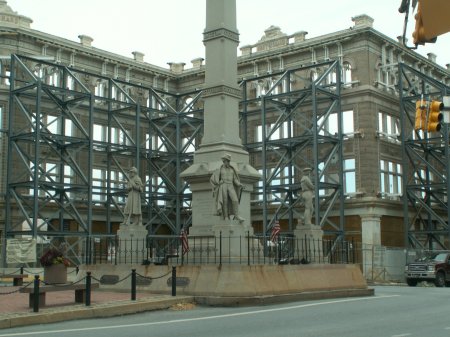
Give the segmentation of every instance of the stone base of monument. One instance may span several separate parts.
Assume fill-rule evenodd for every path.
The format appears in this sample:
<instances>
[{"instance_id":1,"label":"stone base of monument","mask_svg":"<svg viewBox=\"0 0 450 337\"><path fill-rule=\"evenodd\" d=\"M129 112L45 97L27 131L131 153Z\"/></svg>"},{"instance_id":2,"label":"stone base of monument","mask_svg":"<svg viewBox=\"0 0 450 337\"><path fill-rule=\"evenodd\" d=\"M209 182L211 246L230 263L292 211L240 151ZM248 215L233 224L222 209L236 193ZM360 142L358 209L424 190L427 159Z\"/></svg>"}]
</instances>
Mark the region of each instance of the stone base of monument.
<instances>
[{"instance_id":1,"label":"stone base of monument","mask_svg":"<svg viewBox=\"0 0 450 337\"><path fill-rule=\"evenodd\" d=\"M369 289L358 265L348 264L333 264L285 265L249 265L226 264L221 265L205 264L201 265L176 265L176 295L188 295L195 296L195 302L216 305L262 304L266 302L283 301L296 301L294 300L361 296L370 296L374 294L373 289ZM126 277L131 274L132 265L103 265L82 265L77 277L81 279L86 275L86 271L90 271L95 278L106 282L100 283L100 289L123 291L131 291L130 278ZM172 266L147 265L149 266L133 266L138 274L147 278L148 282L139 282L136 291L171 295L172 287ZM113 279L125 281L115 283L106 281Z\"/></svg>"},{"instance_id":2,"label":"stone base of monument","mask_svg":"<svg viewBox=\"0 0 450 337\"><path fill-rule=\"evenodd\" d=\"M117 255L118 263L124 263L141 264L145 258L146 254L146 242L147 242L146 238L148 233L146 228L140 225L121 225L119 230L117 231L118 241Z\"/></svg>"},{"instance_id":3,"label":"stone base of monument","mask_svg":"<svg viewBox=\"0 0 450 337\"><path fill-rule=\"evenodd\" d=\"M323 262L323 256L318 255L314 254L309 254L309 256L300 256L306 251L322 251L322 247L323 231L320 226L312 225L302 225L298 224L296 228L293 232L296 240L304 240L304 245L309 247L301 247L299 251L294 253L295 255L306 260L310 263ZM315 261L316 257L321 260Z\"/></svg>"},{"instance_id":4,"label":"stone base of monument","mask_svg":"<svg viewBox=\"0 0 450 337\"><path fill-rule=\"evenodd\" d=\"M189 245L190 249L189 256L189 264L200 263L204 263L206 260L218 263L222 260L227 263L242 263L243 260L247 260L249 244L249 240L254 234L254 229L250 226L246 226L237 220L218 219L214 225L206 226L194 226L190 228L189 237Z\"/></svg>"}]
</instances>

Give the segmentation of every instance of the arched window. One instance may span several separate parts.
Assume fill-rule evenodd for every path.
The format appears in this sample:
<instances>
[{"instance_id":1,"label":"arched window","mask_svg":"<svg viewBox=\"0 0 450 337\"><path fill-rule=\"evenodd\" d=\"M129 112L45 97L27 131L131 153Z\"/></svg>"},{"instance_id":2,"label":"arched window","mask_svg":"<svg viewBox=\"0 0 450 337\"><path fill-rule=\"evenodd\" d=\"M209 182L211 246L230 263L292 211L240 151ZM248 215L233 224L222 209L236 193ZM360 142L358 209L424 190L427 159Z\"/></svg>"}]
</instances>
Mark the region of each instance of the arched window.
<instances>
[{"instance_id":1,"label":"arched window","mask_svg":"<svg viewBox=\"0 0 450 337\"><path fill-rule=\"evenodd\" d=\"M352 82L352 67L350 63L348 62L343 62L342 71L342 82L344 85L344 87L350 87Z\"/></svg>"}]
</instances>

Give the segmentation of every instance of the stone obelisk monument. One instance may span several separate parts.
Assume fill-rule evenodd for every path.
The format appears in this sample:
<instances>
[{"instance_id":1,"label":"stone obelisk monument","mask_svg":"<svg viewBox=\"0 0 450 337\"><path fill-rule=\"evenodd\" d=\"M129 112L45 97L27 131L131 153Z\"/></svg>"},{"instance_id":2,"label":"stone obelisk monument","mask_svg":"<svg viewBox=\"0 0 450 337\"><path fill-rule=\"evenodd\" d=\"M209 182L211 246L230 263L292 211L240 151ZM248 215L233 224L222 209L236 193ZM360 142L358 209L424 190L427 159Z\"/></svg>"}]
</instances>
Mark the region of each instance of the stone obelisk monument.
<instances>
[{"instance_id":1,"label":"stone obelisk monument","mask_svg":"<svg viewBox=\"0 0 450 337\"><path fill-rule=\"evenodd\" d=\"M239 114L238 107L241 96L241 91L237 84L237 49L239 42L239 36L236 25L236 0L206 0L206 27L204 33L205 57L205 81L203 90L204 108L204 134L199 150L195 152L193 165L182 173L182 177L190 184L190 188L193 194L192 203L193 220L189 236L205 235L230 237L229 236L241 237L253 232L250 222L250 195L254 183L260 179L260 175L249 163L249 154L244 150L239 134ZM217 215L216 206L211 183L211 177L223 164L223 158L231 158L230 164L235 170L243 187L242 191L237 193L239 198L239 216L230 218ZM230 247L230 255L234 255L233 249L238 253L239 247Z\"/></svg>"}]
</instances>

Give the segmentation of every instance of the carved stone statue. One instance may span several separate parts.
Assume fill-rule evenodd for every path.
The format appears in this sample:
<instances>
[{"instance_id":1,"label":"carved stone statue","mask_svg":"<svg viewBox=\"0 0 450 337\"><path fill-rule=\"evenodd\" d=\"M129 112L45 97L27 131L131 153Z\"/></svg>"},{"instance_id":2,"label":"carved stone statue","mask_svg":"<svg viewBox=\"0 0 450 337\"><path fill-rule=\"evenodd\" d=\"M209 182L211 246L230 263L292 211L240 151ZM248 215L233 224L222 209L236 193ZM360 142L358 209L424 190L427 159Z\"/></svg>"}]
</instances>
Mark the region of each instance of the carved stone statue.
<instances>
[{"instance_id":1,"label":"carved stone statue","mask_svg":"<svg viewBox=\"0 0 450 337\"><path fill-rule=\"evenodd\" d=\"M239 216L239 208L240 196L243 189L243 186L240 181L237 171L231 164L231 157L228 153L221 158L223 163L220 168L215 171L211 176L210 181L213 187L213 196L215 204L215 215L221 216L224 219L231 219L231 215L234 215L234 219L238 220L243 223L244 219Z\"/></svg>"},{"instance_id":2,"label":"carved stone statue","mask_svg":"<svg viewBox=\"0 0 450 337\"><path fill-rule=\"evenodd\" d=\"M142 225L141 197L141 194L144 190L144 186L139 176L137 174L139 173L135 167L131 167L129 171L129 175L128 179L127 186L128 195L124 210L124 220L123 224L126 225L132 224L135 225Z\"/></svg>"},{"instance_id":3,"label":"carved stone statue","mask_svg":"<svg viewBox=\"0 0 450 337\"><path fill-rule=\"evenodd\" d=\"M311 181L309 175L312 169L310 168L303 168L303 175L300 182L301 186L301 196L304 202L304 208L305 206L304 215L304 225L312 225L311 219L314 211L313 201L314 191L314 186Z\"/></svg>"}]
</instances>

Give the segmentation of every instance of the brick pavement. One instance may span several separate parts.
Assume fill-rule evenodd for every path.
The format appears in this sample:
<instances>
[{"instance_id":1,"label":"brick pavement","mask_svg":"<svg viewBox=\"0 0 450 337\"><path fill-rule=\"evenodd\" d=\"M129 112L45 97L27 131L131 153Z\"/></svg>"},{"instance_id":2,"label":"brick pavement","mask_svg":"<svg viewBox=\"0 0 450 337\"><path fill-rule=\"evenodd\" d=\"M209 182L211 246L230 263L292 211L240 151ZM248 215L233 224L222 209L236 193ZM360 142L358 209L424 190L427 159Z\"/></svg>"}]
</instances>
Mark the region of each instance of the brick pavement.
<instances>
[{"instance_id":1,"label":"brick pavement","mask_svg":"<svg viewBox=\"0 0 450 337\"><path fill-rule=\"evenodd\" d=\"M180 308L194 303L194 298L191 296L174 296L162 294L136 293L136 300L131 301L131 293L113 291L97 290L93 290L91 294L91 305L87 306L81 303L75 303L74 291L63 291L48 293L46 297L46 305L39 309L39 312L33 312L33 308L28 308L28 294L17 292L20 287L6 286L0 286L0 329L29 325L51 323L70 320L117 316L155 310L162 310L172 308L176 310Z\"/></svg>"},{"instance_id":2,"label":"brick pavement","mask_svg":"<svg viewBox=\"0 0 450 337\"><path fill-rule=\"evenodd\" d=\"M34 310L28 306L28 294L17 292L20 287L6 286L0 286L0 303L2 304L0 307L0 317L3 313L26 312L31 312ZM46 305L42 307L42 309L49 308L53 308L61 306L68 306L75 305L79 306L85 304L75 304L74 297L74 290L69 291L64 291L48 293L46 297ZM131 293L119 292L114 292L98 290L93 290L91 293L91 304L93 305L107 302L116 301L131 300ZM153 296L147 293L137 293L136 298L140 299L151 296Z\"/></svg>"}]
</instances>

